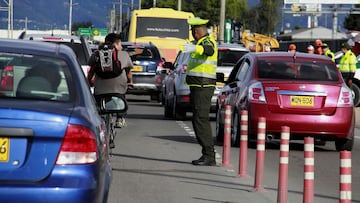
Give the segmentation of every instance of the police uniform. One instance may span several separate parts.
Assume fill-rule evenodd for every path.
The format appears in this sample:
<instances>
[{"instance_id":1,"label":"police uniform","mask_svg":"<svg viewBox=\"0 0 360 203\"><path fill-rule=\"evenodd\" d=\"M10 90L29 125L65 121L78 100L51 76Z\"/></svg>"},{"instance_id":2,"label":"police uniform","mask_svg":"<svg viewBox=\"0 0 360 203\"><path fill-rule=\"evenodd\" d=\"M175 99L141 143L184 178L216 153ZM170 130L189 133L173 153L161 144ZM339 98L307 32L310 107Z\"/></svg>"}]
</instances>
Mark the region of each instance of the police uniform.
<instances>
[{"instance_id":1,"label":"police uniform","mask_svg":"<svg viewBox=\"0 0 360 203\"><path fill-rule=\"evenodd\" d=\"M331 51L326 43L323 43L321 47L324 49L324 48L328 48L327 49L324 53L324 55L329 57L334 63L335 61L335 56L333 52Z\"/></svg>"},{"instance_id":2,"label":"police uniform","mask_svg":"<svg viewBox=\"0 0 360 203\"><path fill-rule=\"evenodd\" d=\"M357 62L355 54L351 51L351 47L347 44L345 42L342 46L342 48L346 48L347 50L344 54L340 60L340 62L339 69L346 83L350 88L352 84L352 80L355 74L356 68L356 64Z\"/></svg>"},{"instance_id":3,"label":"police uniform","mask_svg":"<svg viewBox=\"0 0 360 203\"><path fill-rule=\"evenodd\" d=\"M202 146L202 155L200 159L192 161L192 164L197 165L216 165L215 159L214 144L211 127L209 119L209 116L211 104L211 98L214 93L216 82L216 78L217 56L218 54L216 42L208 33L199 39L195 39L192 45L188 45L192 48L188 65L187 70L186 83L190 88L190 102L192 107L193 115L192 123L198 143ZM207 24L208 20L204 20L199 18L192 18L188 20L188 24L194 29L198 26L203 26Z\"/></svg>"}]
</instances>

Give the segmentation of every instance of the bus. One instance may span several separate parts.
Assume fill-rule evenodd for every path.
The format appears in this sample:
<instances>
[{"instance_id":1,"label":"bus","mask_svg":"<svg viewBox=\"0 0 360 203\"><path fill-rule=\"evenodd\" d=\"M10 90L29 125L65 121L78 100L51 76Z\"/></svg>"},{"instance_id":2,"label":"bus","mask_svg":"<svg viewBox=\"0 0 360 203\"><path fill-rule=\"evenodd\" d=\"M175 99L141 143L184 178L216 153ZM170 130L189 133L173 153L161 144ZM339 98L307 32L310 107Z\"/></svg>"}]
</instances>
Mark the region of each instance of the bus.
<instances>
[{"instance_id":1,"label":"bus","mask_svg":"<svg viewBox=\"0 0 360 203\"><path fill-rule=\"evenodd\" d=\"M194 14L190 12L179 11L169 8L151 8L147 9L135 10L132 12L129 30L128 39L129 42L140 42L151 43L157 46L162 56L165 60L170 62L174 62L178 51L181 45L193 40L193 39L187 20L194 17Z\"/></svg>"}]
</instances>

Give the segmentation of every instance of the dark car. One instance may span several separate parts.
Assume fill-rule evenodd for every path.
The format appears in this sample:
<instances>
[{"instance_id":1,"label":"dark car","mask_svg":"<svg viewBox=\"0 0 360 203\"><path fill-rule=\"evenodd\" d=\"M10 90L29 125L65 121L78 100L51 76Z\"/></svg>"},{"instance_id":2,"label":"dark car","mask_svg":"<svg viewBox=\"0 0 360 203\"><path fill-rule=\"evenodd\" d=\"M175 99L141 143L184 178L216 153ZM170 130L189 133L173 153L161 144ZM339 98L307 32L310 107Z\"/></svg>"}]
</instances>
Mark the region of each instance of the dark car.
<instances>
[{"instance_id":1,"label":"dark car","mask_svg":"<svg viewBox=\"0 0 360 203\"><path fill-rule=\"evenodd\" d=\"M20 36L19 38L21 39L37 41L41 41L55 43L64 44L68 46L73 50L76 55L78 60L85 75L86 77L90 68L88 65L88 61L92 53L92 49L90 44L87 39L82 36L69 35L47 34L28 34L24 31Z\"/></svg>"},{"instance_id":2,"label":"dark car","mask_svg":"<svg viewBox=\"0 0 360 203\"><path fill-rule=\"evenodd\" d=\"M157 47L150 43L142 43L122 42L123 50L128 52L132 60L134 66L132 70L133 83L133 87L128 89L127 94L144 95L150 95L152 100L161 101L162 80L165 77L163 65L165 61L165 59L161 57L160 53Z\"/></svg>"},{"instance_id":3,"label":"dark car","mask_svg":"<svg viewBox=\"0 0 360 203\"><path fill-rule=\"evenodd\" d=\"M162 92L163 94L164 116L169 118L182 119L186 118L186 112L191 112L190 99L190 90L189 86L185 84L186 71L188 62L190 57L190 53L184 53L180 50L174 63L174 67L165 78L163 82L163 88ZM223 43L218 45L218 51L217 72L224 74L225 80L226 80L232 69L235 63L245 54L249 52L249 49L248 49L242 45L238 44ZM211 112L216 112L216 101L218 92L220 91L224 84L222 83L217 83L211 103Z\"/></svg>"},{"instance_id":4,"label":"dark car","mask_svg":"<svg viewBox=\"0 0 360 203\"><path fill-rule=\"evenodd\" d=\"M1 74L0 81L0 140L1 149L0 158L0 202L11 202L62 203L66 202L89 203L106 203L110 185L111 171L106 134L103 121L98 113L97 107L86 80L74 53L67 45L23 40L0 40L0 41Z\"/></svg>"},{"instance_id":5,"label":"dark car","mask_svg":"<svg viewBox=\"0 0 360 203\"><path fill-rule=\"evenodd\" d=\"M303 140L305 136L312 136L319 143L325 143L325 141L335 141L336 150L352 150L354 142L354 134L355 116L351 91L344 82L336 65L327 57L302 53L273 52L269 53L249 53L240 59L231 72L225 86L218 94L218 108L216 118L216 139L222 141L224 134L224 114L226 104L232 107L231 142L233 146L239 144L240 134L239 118L242 110L248 110L249 135L251 139L255 138L258 126L259 117L266 117L266 134L268 139L280 139L281 126L289 126L291 134L291 140Z\"/></svg>"}]
</instances>

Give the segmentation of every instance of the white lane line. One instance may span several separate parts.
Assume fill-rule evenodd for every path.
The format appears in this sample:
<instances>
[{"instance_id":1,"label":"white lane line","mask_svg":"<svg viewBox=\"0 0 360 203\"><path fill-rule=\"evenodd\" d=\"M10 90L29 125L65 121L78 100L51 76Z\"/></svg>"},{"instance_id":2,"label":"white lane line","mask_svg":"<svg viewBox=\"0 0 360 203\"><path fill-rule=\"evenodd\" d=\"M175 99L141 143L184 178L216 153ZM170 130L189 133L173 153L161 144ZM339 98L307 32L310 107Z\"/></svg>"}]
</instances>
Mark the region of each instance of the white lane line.
<instances>
[{"instance_id":1,"label":"white lane line","mask_svg":"<svg viewBox=\"0 0 360 203\"><path fill-rule=\"evenodd\" d=\"M187 132L189 136L195 138L195 133L191 127L190 127L182 121L176 121L177 124L181 127Z\"/></svg>"}]
</instances>

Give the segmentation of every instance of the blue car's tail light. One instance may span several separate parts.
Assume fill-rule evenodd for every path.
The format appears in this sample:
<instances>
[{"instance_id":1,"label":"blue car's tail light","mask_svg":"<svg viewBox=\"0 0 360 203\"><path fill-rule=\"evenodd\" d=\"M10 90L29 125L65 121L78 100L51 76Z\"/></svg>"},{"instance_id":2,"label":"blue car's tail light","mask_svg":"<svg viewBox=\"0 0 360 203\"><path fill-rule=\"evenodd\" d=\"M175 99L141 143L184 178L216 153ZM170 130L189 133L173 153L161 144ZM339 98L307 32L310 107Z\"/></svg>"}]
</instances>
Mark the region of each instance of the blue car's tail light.
<instances>
[{"instance_id":1,"label":"blue car's tail light","mask_svg":"<svg viewBox=\"0 0 360 203\"><path fill-rule=\"evenodd\" d=\"M60 165L69 164L85 164L92 163L96 162L98 158L97 145L96 137L94 133L88 128L84 126L79 125L69 124L66 131L57 159L56 164Z\"/></svg>"}]
</instances>

